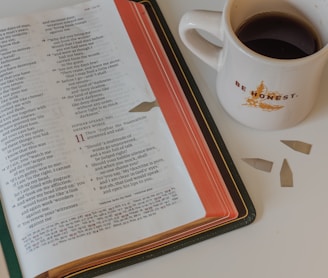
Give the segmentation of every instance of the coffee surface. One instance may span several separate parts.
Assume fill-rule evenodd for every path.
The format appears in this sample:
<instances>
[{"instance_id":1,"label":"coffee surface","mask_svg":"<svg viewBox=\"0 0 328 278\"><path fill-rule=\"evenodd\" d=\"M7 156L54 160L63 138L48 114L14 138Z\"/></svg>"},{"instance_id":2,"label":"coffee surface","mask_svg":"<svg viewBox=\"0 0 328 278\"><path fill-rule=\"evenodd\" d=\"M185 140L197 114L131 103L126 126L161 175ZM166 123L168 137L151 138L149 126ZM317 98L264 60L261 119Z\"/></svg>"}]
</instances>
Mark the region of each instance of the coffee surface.
<instances>
[{"instance_id":1,"label":"coffee surface","mask_svg":"<svg viewBox=\"0 0 328 278\"><path fill-rule=\"evenodd\" d=\"M273 13L264 13L253 16L244 23L237 29L236 34L237 36L247 47L260 54L268 57L280 59L295 59L308 56L314 53L320 49L320 40L313 28L308 23L304 21L283 13L271 12Z\"/></svg>"}]
</instances>

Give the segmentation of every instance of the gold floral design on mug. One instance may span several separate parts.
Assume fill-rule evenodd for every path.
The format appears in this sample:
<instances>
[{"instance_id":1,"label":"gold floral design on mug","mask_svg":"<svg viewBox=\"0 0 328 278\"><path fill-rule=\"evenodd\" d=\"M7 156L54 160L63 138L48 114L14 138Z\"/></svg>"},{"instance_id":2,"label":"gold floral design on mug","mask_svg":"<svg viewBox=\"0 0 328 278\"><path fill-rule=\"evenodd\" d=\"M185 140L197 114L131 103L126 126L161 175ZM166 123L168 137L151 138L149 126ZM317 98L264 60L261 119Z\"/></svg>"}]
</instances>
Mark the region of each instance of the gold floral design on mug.
<instances>
[{"instance_id":1,"label":"gold floral design on mug","mask_svg":"<svg viewBox=\"0 0 328 278\"><path fill-rule=\"evenodd\" d=\"M246 98L246 103L242 104L245 106L262 109L263 111L267 111L270 112L279 110L285 107L285 105L279 104L272 104L272 102L280 102L295 99L298 95L294 93L290 94L284 94L284 95L276 91L270 91L263 81L261 81L261 83L257 86L256 90L253 90L249 92L249 97ZM241 88L244 92L246 92L246 88L245 86L241 86L239 82L237 81L235 82L236 86Z\"/></svg>"}]
</instances>

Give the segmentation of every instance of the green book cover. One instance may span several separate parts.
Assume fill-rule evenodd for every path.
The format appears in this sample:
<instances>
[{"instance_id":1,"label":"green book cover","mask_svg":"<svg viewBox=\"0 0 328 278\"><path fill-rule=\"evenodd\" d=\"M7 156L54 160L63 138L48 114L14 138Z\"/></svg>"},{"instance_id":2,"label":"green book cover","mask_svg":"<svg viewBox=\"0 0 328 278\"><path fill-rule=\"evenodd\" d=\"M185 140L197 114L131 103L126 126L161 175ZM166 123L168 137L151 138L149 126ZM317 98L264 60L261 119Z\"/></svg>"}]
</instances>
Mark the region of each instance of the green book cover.
<instances>
[{"instance_id":1,"label":"green book cover","mask_svg":"<svg viewBox=\"0 0 328 278\"><path fill-rule=\"evenodd\" d=\"M14 248L10 235L8 228L6 224L4 213L0 202L0 240L1 244L5 257L9 272L10 277L13 277L18 278L22 277Z\"/></svg>"}]
</instances>

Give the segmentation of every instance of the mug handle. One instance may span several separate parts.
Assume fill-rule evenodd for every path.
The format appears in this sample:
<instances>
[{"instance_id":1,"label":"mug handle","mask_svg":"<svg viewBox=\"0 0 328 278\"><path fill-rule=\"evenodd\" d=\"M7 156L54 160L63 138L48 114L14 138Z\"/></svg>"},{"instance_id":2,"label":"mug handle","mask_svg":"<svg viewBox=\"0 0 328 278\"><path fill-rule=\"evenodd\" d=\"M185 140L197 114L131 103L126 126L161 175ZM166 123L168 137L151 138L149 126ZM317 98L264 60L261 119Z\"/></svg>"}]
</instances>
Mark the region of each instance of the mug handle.
<instances>
[{"instance_id":1,"label":"mug handle","mask_svg":"<svg viewBox=\"0 0 328 278\"><path fill-rule=\"evenodd\" d=\"M218 71L218 66L220 54L222 51L222 47L217 46L207 40L196 31L201 30L206 32L222 41L223 41L222 12L210 11L198 10L194 10L188 12L183 15L180 21L179 26L179 34L181 39L185 45L191 52L202 60L214 69Z\"/></svg>"}]
</instances>

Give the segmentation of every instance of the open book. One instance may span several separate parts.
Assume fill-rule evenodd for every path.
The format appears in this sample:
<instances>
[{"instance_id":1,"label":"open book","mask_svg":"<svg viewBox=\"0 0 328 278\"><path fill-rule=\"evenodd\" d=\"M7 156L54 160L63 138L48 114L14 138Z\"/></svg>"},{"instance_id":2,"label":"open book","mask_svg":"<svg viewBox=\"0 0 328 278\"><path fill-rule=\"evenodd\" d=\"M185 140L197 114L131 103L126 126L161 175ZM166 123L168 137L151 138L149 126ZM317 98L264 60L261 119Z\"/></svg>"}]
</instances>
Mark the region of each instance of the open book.
<instances>
[{"instance_id":1,"label":"open book","mask_svg":"<svg viewBox=\"0 0 328 278\"><path fill-rule=\"evenodd\" d=\"M90 276L161 255L177 249L251 223L255 217L255 210L218 131L171 35L155 0L132 1L122 0L93 0L78 5L41 13L0 20L0 195L3 210L0 214L1 242L11 272L26 277L56 277L86 275Z\"/></svg>"}]
</instances>

